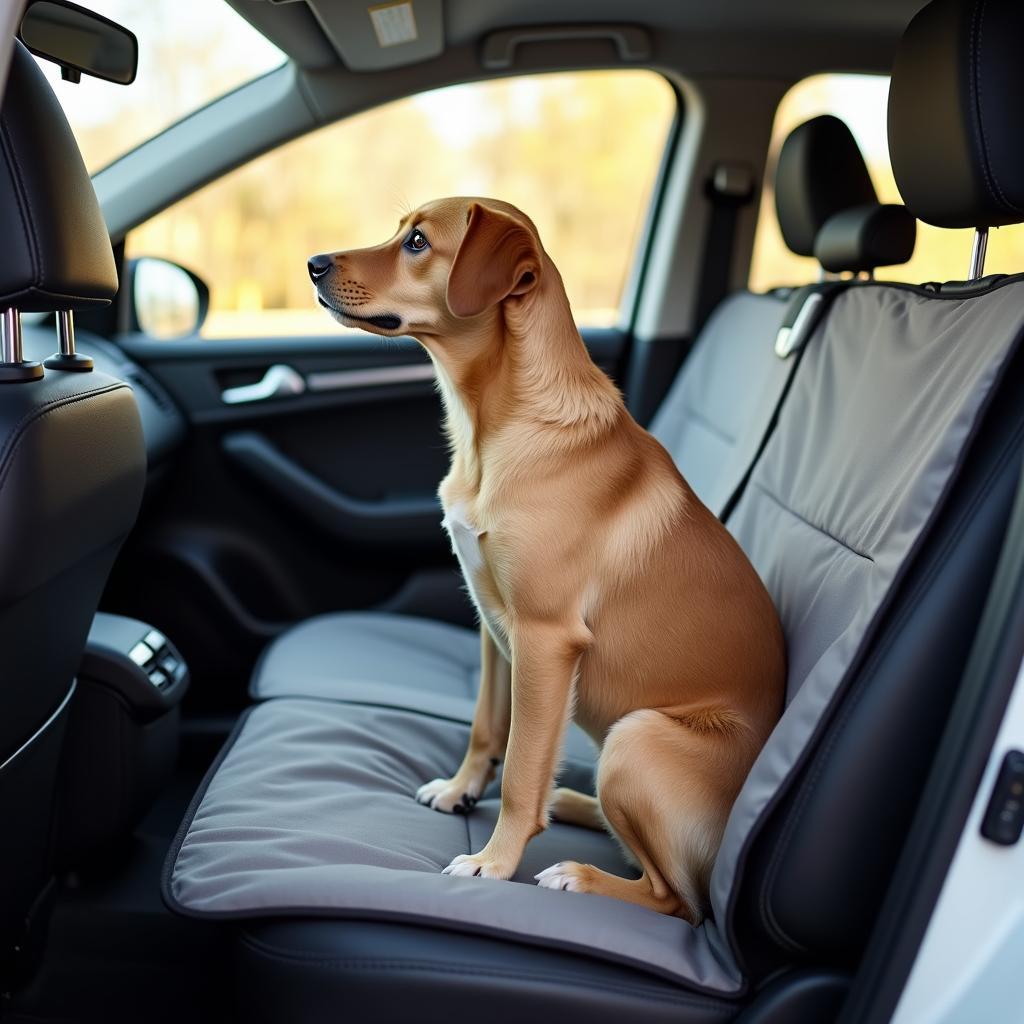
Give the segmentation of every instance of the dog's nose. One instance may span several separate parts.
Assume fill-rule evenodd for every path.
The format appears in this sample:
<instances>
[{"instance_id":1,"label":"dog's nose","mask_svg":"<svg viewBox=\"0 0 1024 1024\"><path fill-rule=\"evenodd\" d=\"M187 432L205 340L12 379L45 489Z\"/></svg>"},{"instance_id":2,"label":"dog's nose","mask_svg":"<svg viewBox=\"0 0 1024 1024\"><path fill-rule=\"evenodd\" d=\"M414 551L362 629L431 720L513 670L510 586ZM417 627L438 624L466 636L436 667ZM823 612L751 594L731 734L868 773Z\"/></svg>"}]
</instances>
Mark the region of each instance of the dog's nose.
<instances>
[{"instance_id":1,"label":"dog's nose","mask_svg":"<svg viewBox=\"0 0 1024 1024\"><path fill-rule=\"evenodd\" d=\"M322 254L312 256L307 263L308 270L310 278L314 283L320 278L324 276L333 266L333 260L331 256Z\"/></svg>"}]
</instances>

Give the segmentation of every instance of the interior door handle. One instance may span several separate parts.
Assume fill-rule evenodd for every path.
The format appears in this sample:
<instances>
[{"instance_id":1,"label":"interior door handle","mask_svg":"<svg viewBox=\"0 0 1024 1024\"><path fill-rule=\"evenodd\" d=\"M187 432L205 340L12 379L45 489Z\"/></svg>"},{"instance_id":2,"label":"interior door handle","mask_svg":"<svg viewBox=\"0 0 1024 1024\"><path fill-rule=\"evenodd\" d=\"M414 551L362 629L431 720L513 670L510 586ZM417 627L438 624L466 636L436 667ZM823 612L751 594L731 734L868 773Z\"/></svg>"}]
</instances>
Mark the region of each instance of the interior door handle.
<instances>
[{"instance_id":1,"label":"interior door handle","mask_svg":"<svg viewBox=\"0 0 1024 1024\"><path fill-rule=\"evenodd\" d=\"M305 392L307 385L304 377L289 365L275 364L267 369L262 379L256 383L227 388L221 392L222 401L227 404L240 404L266 400L293 395L299 395Z\"/></svg>"}]
</instances>

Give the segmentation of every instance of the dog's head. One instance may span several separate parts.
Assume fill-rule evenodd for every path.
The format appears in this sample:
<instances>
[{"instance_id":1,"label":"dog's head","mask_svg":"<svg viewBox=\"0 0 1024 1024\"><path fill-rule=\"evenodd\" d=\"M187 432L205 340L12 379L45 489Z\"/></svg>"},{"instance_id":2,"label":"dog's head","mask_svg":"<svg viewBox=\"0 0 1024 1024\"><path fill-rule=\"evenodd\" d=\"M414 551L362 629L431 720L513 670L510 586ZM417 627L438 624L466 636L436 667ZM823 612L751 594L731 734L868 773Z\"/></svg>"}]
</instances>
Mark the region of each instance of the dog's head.
<instances>
[{"instance_id":1,"label":"dog's head","mask_svg":"<svg viewBox=\"0 0 1024 1024\"><path fill-rule=\"evenodd\" d=\"M403 218L394 237L375 247L313 256L307 264L319 301L340 323L386 336L409 334L418 338L446 338L485 318L496 316L499 305L510 299L523 300L537 287L543 266L542 250L535 227L527 217L511 205L495 200L452 198L430 202Z\"/></svg>"}]
</instances>

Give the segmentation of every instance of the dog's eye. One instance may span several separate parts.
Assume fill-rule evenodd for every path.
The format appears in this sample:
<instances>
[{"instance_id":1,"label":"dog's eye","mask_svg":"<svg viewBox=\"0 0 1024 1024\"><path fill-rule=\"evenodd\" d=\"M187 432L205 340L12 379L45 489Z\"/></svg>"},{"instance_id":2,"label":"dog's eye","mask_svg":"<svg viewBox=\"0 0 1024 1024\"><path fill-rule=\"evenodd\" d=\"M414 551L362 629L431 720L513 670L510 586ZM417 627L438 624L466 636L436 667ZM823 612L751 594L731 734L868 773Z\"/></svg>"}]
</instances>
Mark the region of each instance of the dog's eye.
<instances>
[{"instance_id":1,"label":"dog's eye","mask_svg":"<svg viewBox=\"0 0 1024 1024\"><path fill-rule=\"evenodd\" d=\"M404 248L414 252L419 252L427 248L429 244L426 238L418 228L414 228L407 237L403 244Z\"/></svg>"}]
</instances>

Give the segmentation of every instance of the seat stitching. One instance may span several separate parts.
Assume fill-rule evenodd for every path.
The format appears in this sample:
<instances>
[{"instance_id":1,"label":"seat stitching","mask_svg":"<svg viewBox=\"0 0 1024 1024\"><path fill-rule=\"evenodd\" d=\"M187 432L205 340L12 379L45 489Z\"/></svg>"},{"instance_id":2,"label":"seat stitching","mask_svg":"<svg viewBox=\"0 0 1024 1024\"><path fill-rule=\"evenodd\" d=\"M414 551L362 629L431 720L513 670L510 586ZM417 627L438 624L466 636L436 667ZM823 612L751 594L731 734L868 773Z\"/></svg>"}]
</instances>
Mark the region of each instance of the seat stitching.
<instances>
[{"instance_id":1,"label":"seat stitching","mask_svg":"<svg viewBox=\"0 0 1024 1024\"><path fill-rule=\"evenodd\" d=\"M980 54L982 48L981 44L987 0L981 0L980 4L976 3L972 17L971 73L970 78L975 104L975 130L980 150L982 170L990 191L994 193L1004 206L1017 213L1022 212L1020 207L1010 201L1000 186L991 164L982 114L982 83Z\"/></svg>"},{"instance_id":2,"label":"seat stitching","mask_svg":"<svg viewBox=\"0 0 1024 1024\"><path fill-rule=\"evenodd\" d=\"M39 421L62 408L87 399L113 393L124 388L132 390L121 381L103 388L82 393L64 396L36 409L30 410L18 423L11 432L0 453L0 491L4 486L17 451L27 436L26 428L34 422Z\"/></svg>"},{"instance_id":3,"label":"seat stitching","mask_svg":"<svg viewBox=\"0 0 1024 1024\"><path fill-rule=\"evenodd\" d=\"M715 434L722 440L730 444L735 445L737 441L735 437L728 434L720 427L714 423L704 414L687 403L684 407L684 412L707 429L710 432Z\"/></svg>"},{"instance_id":4,"label":"seat stitching","mask_svg":"<svg viewBox=\"0 0 1024 1024\"><path fill-rule=\"evenodd\" d=\"M14 181L19 210L29 247L29 253L32 266L33 286L42 285L42 272L41 249L32 212L29 194L25 187L17 157L16 149L11 139L7 119L0 119L8 162Z\"/></svg>"},{"instance_id":5,"label":"seat stitching","mask_svg":"<svg viewBox=\"0 0 1024 1024\"><path fill-rule=\"evenodd\" d=\"M822 527L808 520L783 502L757 480L751 480L750 485L758 489L771 501L794 518L813 530L821 534L855 555L874 564L874 559L869 555L859 550Z\"/></svg>"},{"instance_id":6,"label":"seat stitching","mask_svg":"<svg viewBox=\"0 0 1024 1024\"><path fill-rule=\"evenodd\" d=\"M454 976L488 977L512 980L529 980L582 986L570 975L551 971L536 970L505 970L465 965L457 966L434 961L392 959L386 960L348 958L310 957L276 950L250 935L242 934L242 943L257 953L297 966L331 969L337 971L351 970L382 971L413 971ZM637 983L611 984L588 980L585 987L615 993L624 992L672 1004L684 1003L715 1008L726 1006L725 997L720 1001L704 997L684 990L677 996L655 991Z\"/></svg>"}]
</instances>

